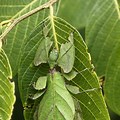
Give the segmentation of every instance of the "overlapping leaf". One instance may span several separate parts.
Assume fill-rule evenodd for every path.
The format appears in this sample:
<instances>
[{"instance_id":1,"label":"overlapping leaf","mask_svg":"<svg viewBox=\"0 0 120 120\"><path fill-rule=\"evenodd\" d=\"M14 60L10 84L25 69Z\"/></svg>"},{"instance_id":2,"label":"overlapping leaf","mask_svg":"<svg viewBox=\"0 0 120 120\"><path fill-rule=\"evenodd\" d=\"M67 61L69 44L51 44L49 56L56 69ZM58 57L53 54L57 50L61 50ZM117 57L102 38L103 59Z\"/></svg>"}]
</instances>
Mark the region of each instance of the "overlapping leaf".
<instances>
[{"instance_id":1,"label":"overlapping leaf","mask_svg":"<svg viewBox=\"0 0 120 120\"><path fill-rule=\"evenodd\" d=\"M4 44L4 49L10 61L11 67L12 67L13 75L15 75L17 71L20 58L21 54L22 46L24 44L26 36L30 35L31 31L37 26L37 24L45 18L47 14L47 10L43 10L43 11L31 16L32 17L30 17L23 21L12 30L7 36L7 41L5 45ZM0 22L4 20L12 19L17 18L17 17L22 15L35 8L47 2L49 0L27 0L23 1L19 0L9 0L11 1L4 0L0 0Z\"/></svg>"},{"instance_id":2,"label":"overlapping leaf","mask_svg":"<svg viewBox=\"0 0 120 120\"><path fill-rule=\"evenodd\" d=\"M120 96L119 98L120 91L119 84L120 86L119 78L120 80L119 72L120 72L119 68L120 64L119 61L120 61L119 57L120 39L120 15L119 6L117 2L117 0L98 0L96 4L92 11L90 16L89 21L87 28L86 34L87 42L89 48L90 54L91 52L93 62L95 66L97 73L101 76L105 75L105 85L104 87L106 99L108 104L110 108L118 114L120 115L120 101Z\"/></svg>"},{"instance_id":3,"label":"overlapping leaf","mask_svg":"<svg viewBox=\"0 0 120 120\"><path fill-rule=\"evenodd\" d=\"M84 0L79 0L73 1L75 0L68 0L70 1L66 0L61 0L60 9L58 13L58 17L59 16L63 18L74 26L79 29L79 28L84 27L85 27L88 20L88 17L92 8L96 2L98 0L86 0L88 1Z\"/></svg>"},{"instance_id":4,"label":"overlapping leaf","mask_svg":"<svg viewBox=\"0 0 120 120\"><path fill-rule=\"evenodd\" d=\"M73 27L63 20L59 18L55 17L54 18L55 29L57 31L54 33L57 37L58 42L59 46L67 41L69 36L72 31L74 40L75 48L75 61L74 68L79 74L73 80L68 82L68 83L73 85L79 87L80 91L84 91L83 93L80 93L72 96L76 99L81 107L81 112L80 110L79 114L82 114L84 120L97 120L95 119L104 120L109 120L109 117L107 111L101 92L99 84L97 77L95 73L91 68L92 68L91 61L90 57L87 51L87 48L81 37L77 31ZM54 41L53 32L51 28L51 22L50 18L46 18L43 22L39 24L37 28L34 31L29 37L25 46L24 51L21 62L21 67L19 71L19 87L23 105L25 108L25 116L26 120L33 120L33 115L41 99L42 98L35 100L37 101L32 101L29 99L29 95L36 93L35 92L32 85L31 84L35 82L41 76L47 75L48 71L49 73L49 68L47 64L42 64L37 67L34 66L34 60L35 54L41 41L45 40L43 32L43 27L45 23L48 29L49 27L49 38L53 41ZM90 92L85 92L84 90L88 90L89 91L88 89L94 89Z\"/></svg>"},{"instance_id":5,"label":"overlapping leaf","mask_svg":"<svg viewBox=\"0 0 120 120\"><path fill-rule=\"evenodd\" d=\"M12 78L12 73L10 65L7 57L5 53L1 48L0 50L0 119L3 120L10 120L12 114L14 102L15 102L14 89L15 91L14 87L14 83L9 80Z\"/></svg>"}]
</instances>

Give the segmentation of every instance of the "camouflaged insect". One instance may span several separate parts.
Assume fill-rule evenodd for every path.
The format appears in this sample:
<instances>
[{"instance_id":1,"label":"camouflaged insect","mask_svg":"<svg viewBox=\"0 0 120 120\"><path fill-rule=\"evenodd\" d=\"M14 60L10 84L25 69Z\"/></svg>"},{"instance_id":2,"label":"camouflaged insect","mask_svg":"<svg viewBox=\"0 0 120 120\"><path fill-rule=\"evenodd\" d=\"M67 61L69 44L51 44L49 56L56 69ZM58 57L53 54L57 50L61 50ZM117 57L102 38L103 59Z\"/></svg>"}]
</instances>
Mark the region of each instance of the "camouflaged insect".
<instances>
[{"instance_id":1,"label":"camouflaged insect","mask_svg":"<svg viewBox=\"0 0 120 120\"><path fill-rule=\"evenodd\" d=\"M61 45L60 50L61 51L57 51L54 47L51 46L53 45L52 41L48 38L46 40L46 36L45 38L40 44L35 56L34 63L37 66L43 63L48 63L50 67L50 73L46 76L39 77L37 82L33 84L33 86L36 90L40 91L33 96L33 99L36 99L42 95L43 95L43 97L37 109L37 117L34 117L34 120L73 120L75 116L75 107L73 99L67 88L71 89L69 88L72 87L68 85L66 89L65 79L70 80L72 80L77 74L77 72L73 70L74 61L75 55L75 51L73 37L73 33L70 33L70 35L68 38L68 42L65 43ZM57 71L56 67L60 67L60 71ZM78 90L77 93L79 90L79 88L76 89ZM51 49L52 47L52 51Z\"/></svg>"}]
</instances>

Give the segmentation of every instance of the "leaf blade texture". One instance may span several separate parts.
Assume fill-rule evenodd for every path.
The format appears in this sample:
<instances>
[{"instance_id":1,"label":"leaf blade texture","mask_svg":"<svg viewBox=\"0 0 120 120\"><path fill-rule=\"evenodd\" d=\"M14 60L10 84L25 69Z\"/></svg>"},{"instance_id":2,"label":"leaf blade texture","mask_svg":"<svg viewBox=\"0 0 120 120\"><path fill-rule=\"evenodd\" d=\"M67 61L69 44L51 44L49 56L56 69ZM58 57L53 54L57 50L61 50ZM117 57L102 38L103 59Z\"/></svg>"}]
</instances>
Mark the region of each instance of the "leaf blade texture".
<instances>
[{"instance_id":1,"label":"leaf blade texture","mask_svg":"<svg viewBox=\"0 0 120 120\"><path fill-rule=\"evenodd\" d=\"M49 15L49 10L45 9L47 10L43 10L29 17L21 22L11 30L5 38L4 41L6 41L4 45L3 44L3 49L4 49L9 59L13 73L13 76L16 75L20 61L23 47L24 47L24 43L26 42L26 37L29 36L32 31L38 24L41 21L46 17ZM16 0L7 1L5 0L1 0L0 3L1 7L0 8L0 22L3 21L11 19L13 20L18 17L30 11L47 2L49 0L29 0L25 1L17 0L17 3ZM57 9L57 5L55 5L56 10Z\"/></svg>"},{"instance_id":2,"label":"leaf blade texture","mask_svg":"<svg viewBox=\"0 0 120 120\"><path fill-rule=\"evenodd\" d=\"M13 107L13 106L15 102L15 96L14 94L15 90L14 92L15 88L14 83L9 80L12 78L12 73L10 65L7 57L4 51L5 50L0 49L0 104L1 102L0 107L0 119L3 120L10 120L12 115Z\"/></svg>"},{"instance_id":3,"label":"leaf blade texture","mask_svg":"<svg viewBox=\"0 0 120 120\"><path fill-rule=\"evenodd\" d=\"M75 2L71 0L72 1L69 1L61 0L60 8L58 12L58 16L64 19L70 23L72 25L78 29L80 29L86 26L89 19L88 18L89 15L97 0L87 0L87 2L84 0L76 0Z\"/></svg>"},{"instance_id":4,"label":"leaf blade texture","mask_svg":"<svg viewBox=\"0 0 120 120\"><path fill-rule=\"evenodd\" d=\"M111 110L115 112L116 114L120 115L120 103L117 101L120 101L118 94L120 94L120 89L119 89L117 89L118 87L120 85L119 80L120 76L119 75L119 70L120 62L119 64L120 59L118 53L119 55L120 38L119 33L120 35L120 30L119 32L120 26L120 18L119 3L118 1L108 0L102 1L104 0L101 0L97 1L92 10L90 15L88 24L86 28L86 41L88 45L88 47L92 57L93 63L95 66L96 71L97 73L100 77L103 76L105 77L105 84L103 85L105 97L107 103ZM116 93L116 89L118 90L117 91Z\"/></svg>"}]
</instances>

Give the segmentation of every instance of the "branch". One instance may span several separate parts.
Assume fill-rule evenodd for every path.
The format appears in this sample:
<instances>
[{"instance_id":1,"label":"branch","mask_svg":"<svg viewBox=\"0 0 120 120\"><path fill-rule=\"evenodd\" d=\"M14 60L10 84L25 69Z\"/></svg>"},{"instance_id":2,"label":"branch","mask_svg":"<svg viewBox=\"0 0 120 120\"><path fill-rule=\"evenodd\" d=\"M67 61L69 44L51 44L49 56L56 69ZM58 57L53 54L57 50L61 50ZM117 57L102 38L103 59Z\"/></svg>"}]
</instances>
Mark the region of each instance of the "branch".
<instances>
[{"instance_id":1,"label":"branch","mask_svg":"<svg viewBox=\"0 0 120 120\"><path fill-rule=\"evenodd\" d=\"M59 0L50 0L50 1L36 8L21 16L13 20L11 20L10 25L8 27L0 37L0 41L2 41L4 38L13 28L15 26L20 22L25 19L38 12L41 10L48 8L52 5L58 1Z\"/></svg>"}]
</instances>

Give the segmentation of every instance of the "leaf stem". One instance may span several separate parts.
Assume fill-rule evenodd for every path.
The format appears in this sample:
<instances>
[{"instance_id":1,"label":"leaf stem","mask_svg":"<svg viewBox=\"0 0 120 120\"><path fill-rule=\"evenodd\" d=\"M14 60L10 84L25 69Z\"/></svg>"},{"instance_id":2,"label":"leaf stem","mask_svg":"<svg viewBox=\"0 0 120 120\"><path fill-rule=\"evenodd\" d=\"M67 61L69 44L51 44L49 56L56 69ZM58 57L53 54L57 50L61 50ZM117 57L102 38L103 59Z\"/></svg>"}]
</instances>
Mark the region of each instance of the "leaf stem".
<instances>
[{"instance_id":1,"label":"leaf stem","mask_svg":"<svg viewBox=\"0 0 120 120\"><path fill-rule=\"evenodd\" d=\"M55 44L55 48L59 51L58 43L55 29L54 20L53 10L53 6L51 4L50 9L50 16L52 27L54 39Z\"/></svg>"},{"instance_id":2,"label":"leaf stem","mask_svg":"<svg viewBox=\"0 0 120 120\"><path fill-rule=\"evenodd\" d=\"M4 22L3 20L0 24L2 26L7 24L11 22L11 20L5 20Z\"/></svg>"},{"instance_id":3,"label":"leaf stem","mask_svg":"<svg viewBox=\"0 0 120 120\"><path fill-rule=\"evenodd\" d=\"M11 20L10 21L10 25L8 27L3 33L0 37L0 41L2 41L4 38L13 28L15 26L20 22L25 19L38 12L41 10L48 8L52 5L58 1L59 0L49 0L51 1L47 2L44 4L32 10L25 14L24 14L21 16L15 19Z\"/></svg>"}]
</instances>

